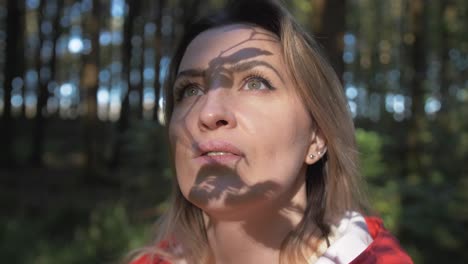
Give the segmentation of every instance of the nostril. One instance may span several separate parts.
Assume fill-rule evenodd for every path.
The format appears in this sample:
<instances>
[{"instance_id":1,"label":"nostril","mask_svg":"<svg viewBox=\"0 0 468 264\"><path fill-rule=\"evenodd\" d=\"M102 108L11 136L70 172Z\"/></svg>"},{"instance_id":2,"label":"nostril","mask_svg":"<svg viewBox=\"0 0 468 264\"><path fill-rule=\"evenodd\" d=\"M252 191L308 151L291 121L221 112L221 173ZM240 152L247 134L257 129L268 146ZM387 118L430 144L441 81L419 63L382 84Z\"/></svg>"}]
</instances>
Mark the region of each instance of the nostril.
<instances>
[{"instance_id":1,"label":"nostril","mask_svg":"<svg viewBox=\"0 0 468 264\"><path fill-rule=\"evenodd\" d=\"M224 126L228 124L229 123L225 120L218 120L216 123L216 124L219 128L219 126Z\"/></svg>"}]
</instances>

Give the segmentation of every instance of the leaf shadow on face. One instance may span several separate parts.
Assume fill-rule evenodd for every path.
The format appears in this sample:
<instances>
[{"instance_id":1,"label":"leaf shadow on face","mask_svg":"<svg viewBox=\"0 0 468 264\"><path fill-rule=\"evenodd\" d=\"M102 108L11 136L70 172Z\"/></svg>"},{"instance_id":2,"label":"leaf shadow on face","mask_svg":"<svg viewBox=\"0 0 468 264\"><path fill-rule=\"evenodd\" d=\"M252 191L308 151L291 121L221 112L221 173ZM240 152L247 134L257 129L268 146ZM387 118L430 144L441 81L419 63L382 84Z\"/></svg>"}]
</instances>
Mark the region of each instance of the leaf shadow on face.
<instances>
[{"instance_id":1,"label":"leaf shadow on face","mask_svg":"<svg viewBox=\"0 0 468 264\"><path fill-rule=\"evenodd\" d=\"M205 206L211 201L223 199L227 207L231 207L237 204L242 204L259 198L271 196L273 192L278 190L279 186L273 181L266 181L249 186L238 174L237 170L224 165L218 164L220 165L212 165L204 166L199 170L194 184L190 191L189 196L189 200L201 207Z\"/></svg>"},{"instance_id":2,"label":"leaf shadow on face","mask_svg":"<svg viewBox=\"0 0 468 264\"><path fill-rule=\"evenodd\" d=\"M239 72L246 71L259 66L265 67L275 72L280 79L284 82L282 75L273 65L263 60L256 60L257 57L264 56L271 56L275 54L267 50L255 47L249 47L243 48L227 56L224 54L233 49L250 41L255 41L278 42L277 38L274 34L262 32L250 26L244 26L252 31L249 37L246 39L234 44L223 51L216 57L211 60L207 69L188 69L183 71L183 75L190 77L201 77L205 79L208 86L211 86L211 81L216 77L221 77L215 87L211 87L211 89L230 88L234 85L234 74ZM189 106L185 106L184 113L182 119L185 140L186 144L190 144L192 149L198 151L196 141L193 136L188 127L189 117L194 110L195 106L199 103L201 97L197 97ZM231 30L226 30L223 32L227 32ZM172 98L176 98L174 95Z\"/></svg>"},{"instance_id":3,"label":"leaf shadow on face","mask_svg":"<svg viewBox=\"0 0 468 264\"><path fill-rule=\"evenodd\" d=\"M200 168L196 175L195 181L188 194L188 200L200 208L204 208L211 202L222 200L226 208L241 208L251 202L272 199L275 193L283 191L280 185L271 180L248 185L239 175L237 165L233 168L221 165L211 166L204 166ZM209 89L230 88L234 85L234 73L241 71L246 71L254 67L260 66L270 68L281 78L281 74L270 64L257 58L261 56L270 56L274 55L271 51L259 48L258 46L241 48L226 57L225 53L251 41L279 41L273 34L269 35L258 31L254 28L248 27L253 30L249 38L234 44L226 49L210 61L207 69L193 69L185 70L184 74L190 77L202 77L209 81L205 82L210 86L210 80L217 79L218 83ZM267 222L258 222L265 221L266 217L248 217L242 224L245 232L254 240L269 248L280 249L282 241L278 241L278 237L285 237L289 231L294 228L294 222L284 215L291 212L302 213L304 209L300 206L292 204L290 200L286 199L288 204L273 206ZM192 112L197 111L195 107L202 98L197 96L189 105L184 106L183 116L178 118L177 129L181 129L172 140L184 145L184 151L188 150L189 153L199 153L198 144L201 136L198 131L195 136L191 131L198 128L194 127L197 121L189 119L198 116ZM272 222L272 226L281 227L282 231L274 230L266 230L263 226L268 227ZM250 166L248 157L243 159L246 165ZM174 157L178 157L174 151L182 151L173 148ZM255 38L260 34L262 38ZM283 233L278 236L278 231ZM180 160L176 162L187 162Z\"/></svg>"},{"instance_id":4,"label":"leaf shadow on face","mask_svg":"<svg viewBox=\"0 0 468 264\"><path fill-rule=\"evenodd\" d=\"M223 209L229 212L229 216L242 223L243 231L253 240L264 245L266 247L274 249L280 249L283 241L290 231L294 229L295 225L291 219L286 216L287 213L295 213L302 214L305 209L300 206L292 203L290 197L284 197L275 200L284 201L285 204L271 204L277 193L283 191L280 185L271 180L264 181L249 185L242 179L237 171L237 165L235 169L221 165L210 165L203 167L199 170L194 184L188 196L188 200L196 206L200 208L210 215L210 203L222 203ZM268 209L264 204L256 208L261 210L246 209L253 215L245 216L245 211L240 211L247 208L256 203L267 204ZM231 214L236 214L236 209L241 217L238 219ZM212 225L208 220L207 229ZM267 227L277 227L277 229L267 229ZM260 215L266 212L268 212L268 215Z\"/></svg>"}]
</instances>

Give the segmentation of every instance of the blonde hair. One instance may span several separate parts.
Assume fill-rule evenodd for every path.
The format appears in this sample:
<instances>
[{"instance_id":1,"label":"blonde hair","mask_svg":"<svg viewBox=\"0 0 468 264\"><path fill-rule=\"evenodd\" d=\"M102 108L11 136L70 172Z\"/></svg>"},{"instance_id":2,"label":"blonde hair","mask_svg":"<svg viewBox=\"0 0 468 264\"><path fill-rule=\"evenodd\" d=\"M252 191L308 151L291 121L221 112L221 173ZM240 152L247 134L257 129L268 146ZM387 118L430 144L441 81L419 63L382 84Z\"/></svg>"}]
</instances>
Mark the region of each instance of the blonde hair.
<instances>
[{"instance_id":1,"label":"blonde hair","mask_svg":"<svg viewBox=\"0 0 468 264\"><path fill-rule=\"evenodd\" d=\"M172 60L165 89L166 103L165 114L166 120L170 120L173 107L172 87L181 60L188 45L198 34L209 29L231 24L249 24L258 26L273 33L279 37L283 50L284 59L298 93L316 126L323 134L327 143L327 152L320 161L308 167L306 172L307 204L302 221L287 237L283 242L280 255L280 263L307 263L311 256L319 257L323 253L323 242L329 244L328 238L331 234L330 225L333 220L344 215L348 211L364 211L367 207L366 199L362 192L360 177L358 170L358 161L353 123L339 79L320 49L318 44L299 26L285 8L275 1L262 0L250 1L237 0L227 5L224 10L197 22L186 32ZM155 239L148 247L142 250L143 254L155 254L170 259L184 258L195 263L206 263L211 258L202 211L184 198L175 178L170 208L160 221ZM162 241L169 241L165 247L155 247Z\"/></svg>"}]
</instances>

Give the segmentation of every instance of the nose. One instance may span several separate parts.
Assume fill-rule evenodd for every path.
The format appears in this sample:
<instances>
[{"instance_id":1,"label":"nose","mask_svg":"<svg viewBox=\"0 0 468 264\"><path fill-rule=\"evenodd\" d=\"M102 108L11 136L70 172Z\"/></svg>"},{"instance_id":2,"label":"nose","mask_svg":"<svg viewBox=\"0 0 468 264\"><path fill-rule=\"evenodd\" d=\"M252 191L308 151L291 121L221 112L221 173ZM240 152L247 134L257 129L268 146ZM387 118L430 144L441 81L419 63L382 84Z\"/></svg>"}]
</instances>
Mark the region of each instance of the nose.
<instances>
[{"instance_id":1,"label":"nose","mask_svg":"<svg viewBox=\"0 0 468 264\"><path fill-rule=\"evenodd\" d=\"M221 128L232 128L236 126L236 119L228 100L229 98L226 89L216 89L210 91L205 95L205 99L201 107L199 114L199 121L198 123L200 130L205 131L215 130Z\"/></svg>"}]
</instances>

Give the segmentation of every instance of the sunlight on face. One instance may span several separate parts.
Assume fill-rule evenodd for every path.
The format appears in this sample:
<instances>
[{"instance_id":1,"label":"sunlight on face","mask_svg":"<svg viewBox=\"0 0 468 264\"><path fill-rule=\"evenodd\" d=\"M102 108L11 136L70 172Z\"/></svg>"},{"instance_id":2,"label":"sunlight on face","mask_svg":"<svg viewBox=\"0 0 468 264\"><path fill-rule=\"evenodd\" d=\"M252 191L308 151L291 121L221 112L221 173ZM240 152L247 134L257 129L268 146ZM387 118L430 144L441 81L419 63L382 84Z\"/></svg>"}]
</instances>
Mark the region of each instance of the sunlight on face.
<instances>
[{"instance_id":1,"label":"sunlight on face","mask_svg":"<svg viewBox=\"0 0 468 264\"><path fill-rule=\"evenodd\" d=\"M197 36L189 45L181 62L174 88L174 109L169 125L170 140L174 156L177 178L181 191L186 198L209 214L217 214L228 215L235 212L247 212L269 203L290 200L305 183L305 160L313 132L312 120L303 104L297 95L288 72L284 65L279 41L273 34L258 27L237 24L208 30Z\"/></svg>"}]
</instances>

